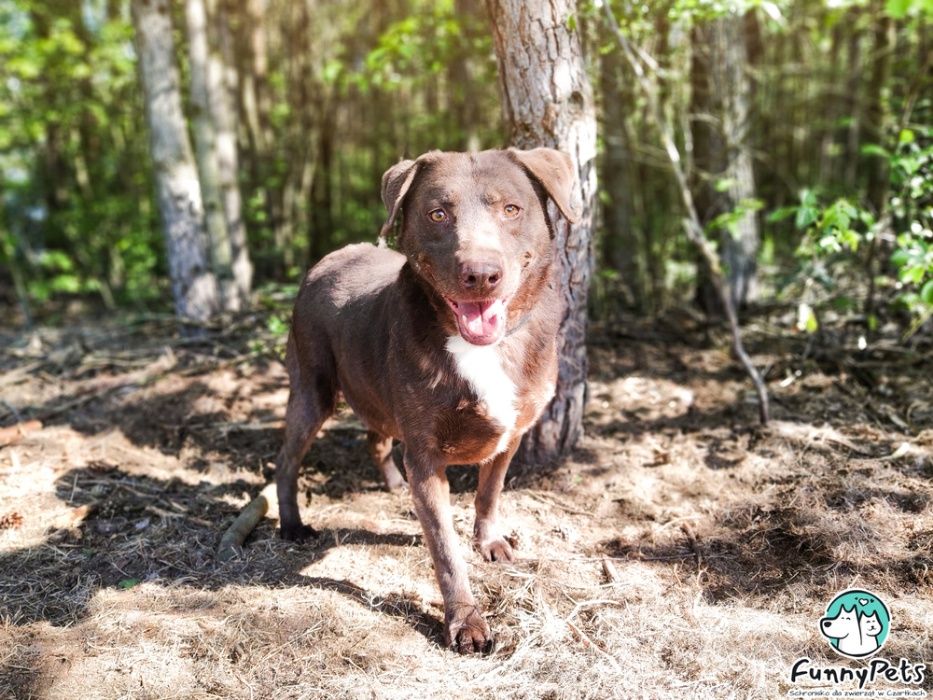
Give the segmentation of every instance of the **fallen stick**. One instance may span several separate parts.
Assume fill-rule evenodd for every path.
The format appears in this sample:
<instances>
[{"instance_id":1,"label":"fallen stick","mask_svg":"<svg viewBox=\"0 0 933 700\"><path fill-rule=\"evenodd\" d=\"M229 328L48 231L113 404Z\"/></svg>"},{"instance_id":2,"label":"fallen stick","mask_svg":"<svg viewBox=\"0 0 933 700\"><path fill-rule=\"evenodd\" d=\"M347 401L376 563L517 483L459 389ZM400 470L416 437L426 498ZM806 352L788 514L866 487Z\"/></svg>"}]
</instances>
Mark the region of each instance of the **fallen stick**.
<instances>
[{"instance_id":1,"label":"fallen stick","mask_svg":"<svg viewBox=\"0 0 933 700\"><path fill-rule=\"evenodd\" d=\"M259 495L250 502L240 513L223 535L218 546L216 556L221 561L226 561L238 555L245 540L269 510L270 504L277 503L275 484L271 483L263 488Z\"/></svg>"}]
</instances>

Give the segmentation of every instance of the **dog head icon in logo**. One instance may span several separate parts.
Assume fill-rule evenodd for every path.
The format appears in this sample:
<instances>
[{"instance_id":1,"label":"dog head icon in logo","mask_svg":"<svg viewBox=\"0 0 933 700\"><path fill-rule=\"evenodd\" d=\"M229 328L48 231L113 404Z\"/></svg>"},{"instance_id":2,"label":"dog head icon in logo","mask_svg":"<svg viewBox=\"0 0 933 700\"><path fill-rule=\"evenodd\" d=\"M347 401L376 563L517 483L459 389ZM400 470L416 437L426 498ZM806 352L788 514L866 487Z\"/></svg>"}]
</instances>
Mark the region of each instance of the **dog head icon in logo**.
<instances>
[{"instance_id":1,"label":"dog head icon in logo","mask_svg":"<svg viewBox=\"0 0 933 700\"><path fill-rule=\"evenodd\" d=\"M878 651L884 643L888 635L890 627L890 614L886 605L876 594L865 590L851 589L838 594L828 605L825 616L818 621L821 634L828 639L835 650L842 655L851 658L861 658L869 656Z\"/></svg>"}]
</instances>

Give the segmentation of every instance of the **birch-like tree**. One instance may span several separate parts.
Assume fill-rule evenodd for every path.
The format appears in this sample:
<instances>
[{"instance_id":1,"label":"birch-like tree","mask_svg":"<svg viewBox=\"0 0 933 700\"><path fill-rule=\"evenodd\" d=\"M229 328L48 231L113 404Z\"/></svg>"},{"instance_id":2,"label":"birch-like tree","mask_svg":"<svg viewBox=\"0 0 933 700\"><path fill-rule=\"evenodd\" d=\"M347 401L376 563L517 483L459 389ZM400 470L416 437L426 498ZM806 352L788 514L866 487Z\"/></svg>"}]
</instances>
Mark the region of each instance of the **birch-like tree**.
<instances>
[{"instance_id":1,"label":"birch-like tree","mask_svg":"<svg viewBox=\"0 0 933 700\"><path fill-rule=\"evenodd\" d=\"M218 144L211 106L221 89L222 68L211 64L208 36L208 20L204 0L186 0L185 10L189 63L192 120L195 151L203 201L205 225L209 240L211 265L218 282L222 306L228 310L237 310L240 300L234 285L230 239L221 197Z\"/></svg>"},{"instance_id":2,"label":"birch-like tree","mask_svg":"<svg viewBox=\"0 0 933 700\"><path fill-rule=\"evenodd\" d=\"M248 246L247 230L243 209L243 201L239 180L240 156L237 137L238 125L238 116L236 104L239 76L234 55L235 43L229 20L230 9L227 2L220 3L216 0L208 0L210 26L217 37L210 42L211 52L211 72L219 71L220 77L217 90L211 101L211 111L215 129L221 196L231 247L232 269L236 287L242 305L248 305L250 298L254 270Z\"/></svg>"},{"instance_id":3,"label":"birch-like tree","mask_svg":"<svg viewBox=\"0 0 933 700\"><path fill-rule=\"evenodd\" d=\"M171 9L168 0L132 0L132 10L140 77L143 89L157 192L157 197L166 247L175 309L178 316L201 321L207 319L218 310L218 293L217 282L210 265L200 183L189 140L183 111L172 36Z\"/></svg>"}]
</instances>

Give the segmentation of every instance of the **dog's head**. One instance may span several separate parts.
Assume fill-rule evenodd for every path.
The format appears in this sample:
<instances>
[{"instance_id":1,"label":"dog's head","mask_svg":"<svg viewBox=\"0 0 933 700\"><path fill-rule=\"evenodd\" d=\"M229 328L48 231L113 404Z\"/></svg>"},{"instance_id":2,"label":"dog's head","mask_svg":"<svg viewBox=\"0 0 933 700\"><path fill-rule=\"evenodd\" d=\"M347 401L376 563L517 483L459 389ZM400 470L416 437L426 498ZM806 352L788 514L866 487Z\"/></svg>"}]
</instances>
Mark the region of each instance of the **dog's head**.
<instances>
[{"instance_id":1,"label":"dog's head","mask_svg":"<svg viewBox=\"0 0 933 700\"><path fill-rule=\"evenodd\" d=\"M540 148L525 151L514 149L467 153L429 152L414 160L401 161L383 175L382 196L389 216L381 234L384 238L401 218L397 242L413 269L450 309L446 323L472 345L495 344L505 335L510 318L516 318L515 307L522 303L523 291L540 284L553 259L554 222L548 219L548 197L571 223L578 217L571 203L574 181L574 169L569 155L552 149Z\"/></svg>"},{"instance_id":2,"label":"dog's head","mask_svg":"<svg viewBox=\"0 0 933 700\"><path fill-rule=\"evenodd\" d=\"M856 610L854 606L850 611L842 607L835 618L824 617L820 621L820 629L823 635L830 639L843 639L852 634L858 635L859 627Z\"/></svg>"}]
</instances>

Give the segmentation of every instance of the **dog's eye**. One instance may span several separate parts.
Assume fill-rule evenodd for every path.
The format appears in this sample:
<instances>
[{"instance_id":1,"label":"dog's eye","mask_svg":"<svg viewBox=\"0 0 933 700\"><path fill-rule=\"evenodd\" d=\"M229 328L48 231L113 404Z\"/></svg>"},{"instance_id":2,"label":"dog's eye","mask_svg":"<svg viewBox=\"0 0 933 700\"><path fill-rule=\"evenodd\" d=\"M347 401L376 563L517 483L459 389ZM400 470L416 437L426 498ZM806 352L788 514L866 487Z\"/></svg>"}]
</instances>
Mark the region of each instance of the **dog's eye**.
<instances>
[{"instance_id":1,"label":"dog's eye","mask_svg":"<svg viewBox=\"0 0 933 700\"><path fill-rule=\"evenodd\" d=\"M507 218L514 218L518 216L521 211L520 207L514 204L506 204L503 210Z\"/></svg>"},{"instance_id":2,"label":"dog's eye","mask_svg":"<svg viewBox=\"0 0 933 700\"><path fill-rule=\"evenodd\" d=\"M435 223L442 223L446 221L448 217L446 212L442 209L438 208L429 212L428 216L431 221Z\"/></svg>"}]
</instances>

